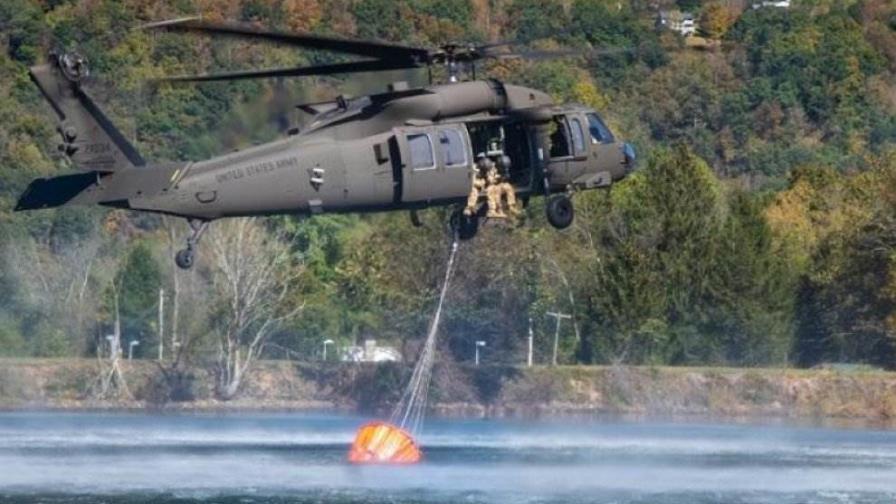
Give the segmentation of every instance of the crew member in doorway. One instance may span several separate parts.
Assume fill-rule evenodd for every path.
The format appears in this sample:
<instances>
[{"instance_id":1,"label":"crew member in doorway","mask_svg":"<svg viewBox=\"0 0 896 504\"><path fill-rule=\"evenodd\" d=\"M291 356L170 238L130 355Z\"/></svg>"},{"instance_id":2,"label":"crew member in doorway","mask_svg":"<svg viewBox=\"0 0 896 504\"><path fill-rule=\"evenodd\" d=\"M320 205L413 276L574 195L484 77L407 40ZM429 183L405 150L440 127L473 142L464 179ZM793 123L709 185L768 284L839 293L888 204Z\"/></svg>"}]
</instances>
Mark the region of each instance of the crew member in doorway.
<instances>
[{"instance_id":1,"label":"crew member in doorway","mask_svg":"<svg viewBox=\"0 0 896 504\"><path fill-rule=\"evenodd\" d=\"M512 217L517 217L520 212L517 203L514 186L509 182L509 170L510 160L508 156L503 154L498 157L498 162L496 167L497 183L496 181L498 203L501 207L501 213L509 213Z\"/></svg>"},{"instance_id":2,"label":"crew member in doorway","mask_svg":"<svg viewBox=\"0 0 896 504\"><path fill-rule=\"evenodd\" d=\"M488 159L489 167L486 173L486 192L488 207L487 217L492 218L506 218L507 216L502 207L501 202L501 194L502 190L500 186L501 178L494 163Z\"/></svg>"},{"instance_id":3,"label":"crew member in doorway","mask_svg":"<svg viewBox=\"0 0 896 504\"><path fill-rule=\"evenodd\" d=\"M477 160L473 168L474 172L471 190L468 196L467 204L464 210L464 215L471 216L475 213L477 204L482 190L485 190L488 210L486 216L490 218L508 218L507 212L514 216L519 215L514 188L502 175L494 161L482 151L477 156Z\"/></svg>"},{"instance_id":4,"label":"crew member in doorway","mask_svg":"<svg viewBox=\"0 0 896 504\"><path fill-rule=\"evenodd\" d=\"M464 211L464 215L471 216L475 213L479 198L482 190L486 188L487 184L486 177L488 160L484 153L480 152L477 156L477 160L472 167L473 172L472 179L472 185Z\"/></svg>"}]
</instances>

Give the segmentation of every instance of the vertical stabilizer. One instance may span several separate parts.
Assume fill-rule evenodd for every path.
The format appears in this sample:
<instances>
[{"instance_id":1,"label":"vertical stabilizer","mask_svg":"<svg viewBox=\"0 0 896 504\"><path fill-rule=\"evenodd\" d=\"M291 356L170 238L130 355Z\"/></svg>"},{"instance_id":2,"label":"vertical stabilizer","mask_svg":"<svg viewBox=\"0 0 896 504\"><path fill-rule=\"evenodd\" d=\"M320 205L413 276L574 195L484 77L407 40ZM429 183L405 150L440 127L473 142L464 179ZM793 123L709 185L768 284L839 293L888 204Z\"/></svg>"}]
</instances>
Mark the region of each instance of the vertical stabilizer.
<instances>
[{"instance_id":1,"label":"vertical stabilizer","mask_svg":"<svg viewBox=\"0 0 896 504\"><path fill-rule=\"evenodd\" d=\"M79 170L89 171L108 172L144 165L145 161L81 87L81 81L87 77L89 71L85 59L75 54L50 54L50 63L30 68L30 76L53 107L60 120L58 130L62 137L60 148L71 160Z\"/></svg>"}]
</instances>

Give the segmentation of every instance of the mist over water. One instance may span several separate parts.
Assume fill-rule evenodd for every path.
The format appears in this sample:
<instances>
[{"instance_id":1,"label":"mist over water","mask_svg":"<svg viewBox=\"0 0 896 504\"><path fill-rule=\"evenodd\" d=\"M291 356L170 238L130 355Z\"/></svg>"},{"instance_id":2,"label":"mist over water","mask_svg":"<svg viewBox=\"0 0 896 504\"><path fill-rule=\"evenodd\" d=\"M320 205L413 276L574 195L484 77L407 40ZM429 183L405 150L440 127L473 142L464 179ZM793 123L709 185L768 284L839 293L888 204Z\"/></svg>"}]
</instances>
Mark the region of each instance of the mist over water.
<instances>
[{"instance_id":1,"label":"mist over water","mask_svg":"<svg viewBox=\"0 0 896 504\"><path fill-rule=\"evenodd\" d=\"M814 503L846 503L879 504L896 502L896 431L749 425L636 422L599 422L428 421L421 439L426 462L412 467L353 467L344 460L356 428L369 419L349 416L281 414L183 415L0 413L0 502L323 502L356 503L416 502L637 503Z\"/></svg>"}]
</instances>

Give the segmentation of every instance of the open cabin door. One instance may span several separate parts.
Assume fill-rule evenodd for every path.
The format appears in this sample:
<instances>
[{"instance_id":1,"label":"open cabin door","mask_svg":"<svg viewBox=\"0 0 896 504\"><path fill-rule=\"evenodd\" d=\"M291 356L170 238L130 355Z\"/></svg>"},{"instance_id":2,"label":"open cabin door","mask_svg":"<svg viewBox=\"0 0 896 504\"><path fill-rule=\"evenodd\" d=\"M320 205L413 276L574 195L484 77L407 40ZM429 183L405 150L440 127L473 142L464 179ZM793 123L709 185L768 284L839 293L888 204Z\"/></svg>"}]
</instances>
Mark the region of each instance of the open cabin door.
<instances>
[{"instance_id":1,"label":"open cabin door","mask_svg":"<svg viewBox=\"0 0 896 504\"><path fill-rule=\"evenodd\" d=\"M402 127L394 130L401 154L402 164L402 203L428 203L465 198L470 190L472 182L471 166L473 159L469 136L463 124L439 125L420 127Z\"/></svg>"}]
</instances>

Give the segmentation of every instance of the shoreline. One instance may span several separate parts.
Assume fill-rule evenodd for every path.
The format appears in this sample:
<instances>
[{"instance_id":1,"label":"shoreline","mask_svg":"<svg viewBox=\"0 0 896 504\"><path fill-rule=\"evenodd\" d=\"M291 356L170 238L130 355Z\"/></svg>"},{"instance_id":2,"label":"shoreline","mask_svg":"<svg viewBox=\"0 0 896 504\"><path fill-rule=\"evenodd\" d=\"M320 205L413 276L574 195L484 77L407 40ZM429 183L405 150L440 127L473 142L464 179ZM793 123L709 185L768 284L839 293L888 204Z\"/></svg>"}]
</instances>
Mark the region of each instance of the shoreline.
<instances>
[{"instance_id":1,"label":"shoreline","mask_svg":"<svg viewBox=\"0 0 896 504\"><path fill-rule=\"evenodd\" d=\"M433 418L493 419L560 419L605 418L783 422L807 424L858 424L896 427L896 372L867 370L647 367L568 366L550 367L483 366L449 366L442 364L435 369L429 414ZM158 367L154 361L134 361L121 365L134 400L99 400L89 396L89 384L101 365L94 359L0 359L0 412L33 411L151 413L167 414L288 413L331 412L375 416L391 409L406 367L392 365L303 363L286 361L262 361L252 370L238 398L226 402L214 399L211 386L214 380L210 369L198 368L191 372L191 401L158 400Z\"/></svg>"}]
</instances>

